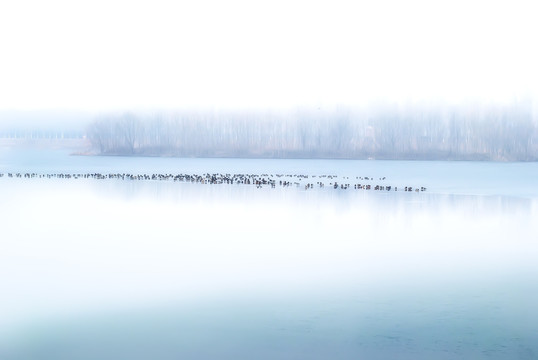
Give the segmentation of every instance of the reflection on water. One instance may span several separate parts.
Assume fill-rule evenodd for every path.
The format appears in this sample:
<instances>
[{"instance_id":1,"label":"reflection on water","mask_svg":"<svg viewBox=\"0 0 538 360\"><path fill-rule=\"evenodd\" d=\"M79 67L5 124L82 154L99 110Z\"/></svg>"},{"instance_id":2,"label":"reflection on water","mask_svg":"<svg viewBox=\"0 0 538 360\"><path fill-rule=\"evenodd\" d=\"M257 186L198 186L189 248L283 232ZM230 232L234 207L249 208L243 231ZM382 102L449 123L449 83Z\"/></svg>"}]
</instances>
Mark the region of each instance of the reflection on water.
<instances>
[{"instance_id":1,"label":"reflection on water","mask_svg":"<svg viewBox=\"0 0 538 360\"><path fill-rule=\"evenodd\" d=\"M364 359L530 359L538 357L537 264L538 205L536 197L453 195L441 193L383 193L321 189L312 190L180 183L76 180L20 180L0 179L2 231L0 261L0 359L235 359L239 358Z\"/></svg>"}]
</instances>

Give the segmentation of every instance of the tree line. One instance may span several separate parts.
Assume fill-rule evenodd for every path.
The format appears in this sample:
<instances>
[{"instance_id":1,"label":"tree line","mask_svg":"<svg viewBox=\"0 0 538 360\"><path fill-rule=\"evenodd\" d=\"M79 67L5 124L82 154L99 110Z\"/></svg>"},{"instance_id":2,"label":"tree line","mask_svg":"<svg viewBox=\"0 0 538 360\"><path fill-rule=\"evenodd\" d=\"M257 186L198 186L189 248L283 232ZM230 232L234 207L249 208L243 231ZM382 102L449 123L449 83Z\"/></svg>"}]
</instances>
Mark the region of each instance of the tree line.
<instances>
[{"instance_id":1,"label":"tree line","mask_svg":"<svg viewBox=\"0 0 538 360\"><path fill-rule=\"evenodd\" d=\"M124 113L103 115L91 122L87 129L87 136L96 152L100 154L121 155L218 157L241 157L387 159L432 159L530 161L538 160L538 121L533 115L532 104L527 102L504 105L444 106L401 106L390 104L362 109L347 107L337 107L327 110L306 108L289 111L218 111L134 113Z\"/></svg>"}]
</instances>

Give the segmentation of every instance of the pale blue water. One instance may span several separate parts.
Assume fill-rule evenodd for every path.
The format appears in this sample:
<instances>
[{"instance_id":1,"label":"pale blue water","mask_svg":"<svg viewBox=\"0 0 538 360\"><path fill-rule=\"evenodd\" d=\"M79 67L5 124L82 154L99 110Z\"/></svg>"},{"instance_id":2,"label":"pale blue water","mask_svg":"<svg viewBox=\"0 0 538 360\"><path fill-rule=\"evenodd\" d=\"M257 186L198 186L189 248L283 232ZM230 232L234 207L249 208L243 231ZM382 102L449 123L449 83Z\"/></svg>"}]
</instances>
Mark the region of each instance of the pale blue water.
<instances>
[{"instance_id":1,"label":"pale blue water","mask_svg":"<svg viewBox=\"0 0 538 360\"><path fill-rule=\"evenodd\" d=\"M538 163L435 162L148 158L71 156L61 151L10 150L0 148L0 173L20 172L243 173L291 174L386 177L386 184L427 186L426 193L386 193L328 189L270 188L146 181L33 179L0 178L1 223L0 252L0 359L448 359L534 359L538 357L538 242Z\"/></svg>"},{"instance_id":2,"label":"pale blue water","mask_svg":"<svg viewBox=\"0 0 538 360\"><path fill-rule=\"evenodd\" d=\"M69 173L88 172L171 173L191 173L202 174L208 172L214 173L277 174L334 175L353 178L358 176L374 178L386 177L391 183L400 184L422 185L429 188L430 192L449 194L492 195L538 197L538 163L517 162L513 163L492 162L446 161L379 161L359 160L243 159L218 159L131 157L83 156L69 156L69 151L47 150L37 151L33 149L24 150L0 148L0 171L25 172L65 172Z\"/></svg>"}]
</instances>

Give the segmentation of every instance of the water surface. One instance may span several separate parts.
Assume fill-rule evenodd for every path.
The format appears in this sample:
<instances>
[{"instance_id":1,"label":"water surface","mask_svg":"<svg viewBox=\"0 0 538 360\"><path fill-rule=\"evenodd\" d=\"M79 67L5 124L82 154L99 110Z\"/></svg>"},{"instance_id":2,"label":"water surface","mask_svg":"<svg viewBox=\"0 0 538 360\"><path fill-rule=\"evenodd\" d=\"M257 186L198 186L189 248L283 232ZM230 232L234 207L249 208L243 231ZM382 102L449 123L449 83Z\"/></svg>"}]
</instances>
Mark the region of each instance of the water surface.
<instances>
[{"instance_id":1,"label":"water surface","mask_svg":"<svg viewBox=\"0 0 538 360\"><path fill-rule=\"evenodd\" d=\"M335 175L345 177L369 176L399 186L427 186L428 191L417 193L317 189L305 191L303 187L279 188L144 181L76 179L0 178L1 219L0 288L0 354L2 359L242 359L328 359L532 359L538 356L537 272L538 197L534 179L538 178L538 166L533 163L417 162L382 161L131 158L69 156L65 152L0 150L0 172L35 172L226 173Z\"/></svg>"}]
</instances>

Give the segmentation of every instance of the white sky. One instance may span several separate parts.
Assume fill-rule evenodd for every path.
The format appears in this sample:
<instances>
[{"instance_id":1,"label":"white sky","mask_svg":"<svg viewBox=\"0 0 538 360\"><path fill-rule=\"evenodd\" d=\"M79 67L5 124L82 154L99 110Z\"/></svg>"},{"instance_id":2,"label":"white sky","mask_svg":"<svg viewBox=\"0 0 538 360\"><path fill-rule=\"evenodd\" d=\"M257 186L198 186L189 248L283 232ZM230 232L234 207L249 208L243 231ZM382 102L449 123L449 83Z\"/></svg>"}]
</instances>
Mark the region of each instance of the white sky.
<instances>
[{"instance_id":1,"label":"white sky","mask_svg":"<svg viewBox=\"0 0 538 360\"><path fill-rule=\"evenodd\" d=\"M441 99L452 102L476 98L497 101L510 101L516 96L531 96L536 100L538 92L538 3L515 1L324 1L136 1L10 0L0 2L0 109L72 109L89 110L201 107L273 107L318 104L361 104L374 99L403 100Z\"/></svg>"}]
</instances>

